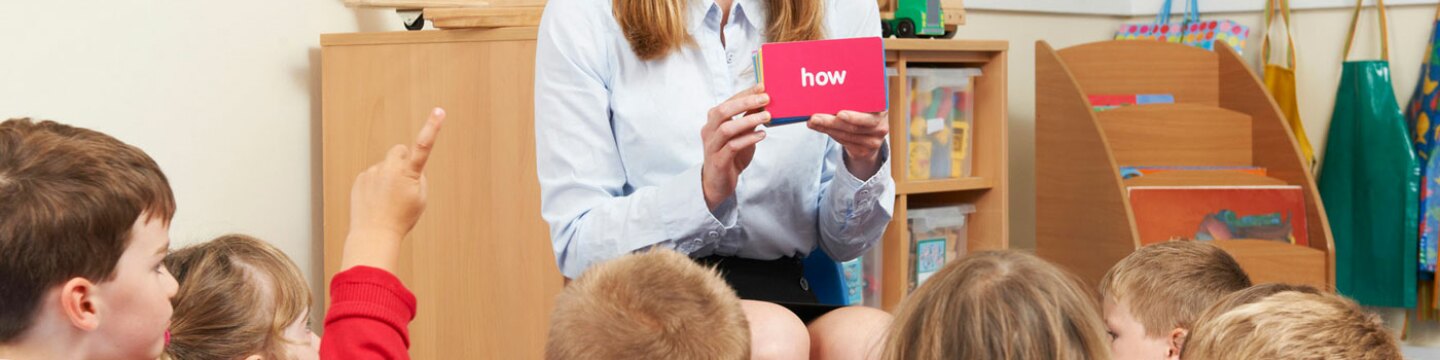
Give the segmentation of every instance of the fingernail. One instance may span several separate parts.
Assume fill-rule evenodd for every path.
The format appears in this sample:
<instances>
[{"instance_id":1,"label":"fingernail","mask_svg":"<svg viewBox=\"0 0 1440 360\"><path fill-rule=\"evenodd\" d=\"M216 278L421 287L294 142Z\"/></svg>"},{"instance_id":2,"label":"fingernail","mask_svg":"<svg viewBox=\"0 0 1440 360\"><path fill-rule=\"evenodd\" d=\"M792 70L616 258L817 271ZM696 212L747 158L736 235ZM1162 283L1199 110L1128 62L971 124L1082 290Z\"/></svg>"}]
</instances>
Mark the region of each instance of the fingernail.
<instances>
[{"instance_id":1,"label":"fingernail","mask_svg":"<svg viewBox=\"0 0 1440 360\"><path fill-rule=\"evenodd\" d=\"M432 114L436 117L443 117L446 115L446 111L442 108L439 107L435 107L432 112Z\"/></svg>"},{"instance_id":2,"label":"fingernail","mask_svg":"<svg viewBox=\"0 0 1440 360\"><path fill-rule=\"evenodd\" d=\"M766 94L761 94L759 99L758 104L763 104L767 103L770 99L770 97Z\"/></svg>"}]
</instances>

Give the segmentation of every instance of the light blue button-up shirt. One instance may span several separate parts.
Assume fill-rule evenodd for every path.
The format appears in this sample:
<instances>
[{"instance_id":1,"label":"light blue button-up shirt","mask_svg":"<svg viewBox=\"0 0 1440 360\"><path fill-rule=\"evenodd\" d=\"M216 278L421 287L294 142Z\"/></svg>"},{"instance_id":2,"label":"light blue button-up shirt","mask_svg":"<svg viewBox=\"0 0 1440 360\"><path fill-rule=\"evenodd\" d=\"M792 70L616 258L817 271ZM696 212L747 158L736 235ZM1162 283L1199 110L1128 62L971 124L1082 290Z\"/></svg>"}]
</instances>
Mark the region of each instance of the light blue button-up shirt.
<instances>
[{"instance_id":1,"label":"light blue button-up shirt","mask_svg":"<svg viewBox=\"0 0 1440 360\"><path fill-rule=\"evenodd\" d=\"M797 124L766 129L768 136L756 146L753 162L741 173L734 196L712 212L706 204L701 186L703 145L700 133L709 109L756 83L752 55L765 40L766 10L763 0L734 0L728 23L721 29L722 10L711 0L688 0L687 25L695 43L658 60L642 61L633 53L612 13L611 0L550 0L545 8L536 49L535 114L538 176L542 191L542 215L549 224L555 258L563 275L573 279L594 263L658 245L698 257L714 254L764 260L807 255L818 245L839 261L858 257L878 241L892 216L895 194L890 172L888 145L881 149L882 166L872 178L861 181L844 166L842 147L827 136ZM825 34L830 38L880 36L878 6L874 0L824 0Z\"/></svg>"}]
</instances>

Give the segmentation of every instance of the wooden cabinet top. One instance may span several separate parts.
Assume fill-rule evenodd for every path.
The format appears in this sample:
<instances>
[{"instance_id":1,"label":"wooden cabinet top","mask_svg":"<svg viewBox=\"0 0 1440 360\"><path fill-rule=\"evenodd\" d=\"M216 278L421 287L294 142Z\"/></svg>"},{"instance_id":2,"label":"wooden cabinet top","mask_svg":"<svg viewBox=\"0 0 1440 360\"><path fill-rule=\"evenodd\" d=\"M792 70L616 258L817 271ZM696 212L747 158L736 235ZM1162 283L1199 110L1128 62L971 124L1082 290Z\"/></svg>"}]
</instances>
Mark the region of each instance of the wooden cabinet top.
<instances>
[{"instance_id":1,"label":"wooden cabinet top","mask_svg":"<svg viewBox=\"0 0 1440 360\"><path fill-rule=\"evenodd\" d=\"M535 40L539 29L535 27L510 27L509 28L411 31L355 33L321 34L321 43L322 47L339 46L401 44L428 43L500 41Z\"/></svg>"}]
</instances>

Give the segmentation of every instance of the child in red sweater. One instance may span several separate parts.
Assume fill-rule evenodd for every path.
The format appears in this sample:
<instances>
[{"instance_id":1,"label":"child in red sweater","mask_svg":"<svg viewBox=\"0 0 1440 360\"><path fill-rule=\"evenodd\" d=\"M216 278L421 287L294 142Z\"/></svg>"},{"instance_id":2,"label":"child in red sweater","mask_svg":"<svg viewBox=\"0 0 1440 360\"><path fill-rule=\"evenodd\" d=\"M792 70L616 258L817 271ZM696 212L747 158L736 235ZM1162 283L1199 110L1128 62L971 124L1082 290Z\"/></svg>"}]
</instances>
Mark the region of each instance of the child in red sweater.
<instances>
[{"instance_id":1,"label":"child in red sweater","mask_svg":"<svg viewBox=\"0 0 1440 360\"><path fill-rule=\"evenodd\" d=\"M279 250L259 240L241 235L230 235L174 252L166 261L180 282L173 320L173 342L167 350L167 357L176 360L201 359L360 359L408 359L408 323L415 317L416 299L393 274L400 242L418 220L425 207L425 180L422 172L445 113L436 108L411 147L396 145L384 160L359 175L352 189L351 227L344 250L341 271L332 280L330 309L326 317L323 341L309 332L306 321L310 292L294 263Z\"/></svg>"},{"instance_id":2,"label":"child in red sweater","mask_svg":"<svg viewBox=\"0 0 1440 360\"><path fill-rule=\"evenodd\" d=\"M331 280L331 305L325 319L325 331L320 350L322 359L408 359L408 323L415 317L416 299L393 274L401 242L418 221L425 208L426 180L423 171L445 115L443 110L436 107L412 146L397 145L389 151L385 160L373 166L358 176L352 188L350 226L342 257L342 271Z\"/></svg>"}]
</instances>

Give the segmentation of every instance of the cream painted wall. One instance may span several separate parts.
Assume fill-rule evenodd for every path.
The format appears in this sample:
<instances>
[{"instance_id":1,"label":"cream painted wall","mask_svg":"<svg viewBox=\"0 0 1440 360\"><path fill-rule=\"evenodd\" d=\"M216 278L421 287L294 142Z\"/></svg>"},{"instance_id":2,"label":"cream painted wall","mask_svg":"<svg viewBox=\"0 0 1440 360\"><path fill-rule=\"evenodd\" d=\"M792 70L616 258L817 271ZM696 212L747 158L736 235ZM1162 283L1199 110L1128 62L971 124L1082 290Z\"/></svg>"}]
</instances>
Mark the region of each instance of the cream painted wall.
<instances>
[{"instance_id":1,"label":"cream painted wall","mask_svg":"<svg viewBox=\"0 0 1440 360\"><path fill-rule=\"evenodd\" d=\"M1012 247L1034 249L1034 109L1034 42L1042 38L1057 48L1110 39L1115 28L1124 23L1150 21L1152 17L1127 18L1083 15L1064 15L972 10L967 13L967 24L958 30L956 39L1001 39L1010 41L1009 76L1010 145L1012 210ZM1302 117L1307 131L1318 152L1322 152L1339 77L1340 54L1351 11L1347 9L1298 10L1294 15L1295 33L1300 64L1297 74ZM1393 6L1389 9L1391 36L1391 64L1397 98L1406 102L1414 88L1423 54L1433 24L1435 9L1433 5ZM1355 53L1357 59L1378 57L1379 51L1374 11L1363 12ZM1206 18L1227 18L1252 26L1255 30L1245 55L1253 67L1258 56L1260 13L1207 14Z\"/></svg>"},{"instance_id":2,"label":"cream painted wall","mask_svg":"<svg viewBox=\"0 0 1440 360\"><path fill-rule=\"evenodd\" d=\"M169 176L180 209L170 229L174 248L233 232L248 233L271 242L293 258L309 278L319 309L321 262L318 204L319 33L400 30L393 12L374 10L356 11L343 7L339 0L307 1L264 0L240 2L127 0L123 1L0 1L0 119L24 116L55 120L108 133L149 153Z\"/></svg>"}]
</instances>

